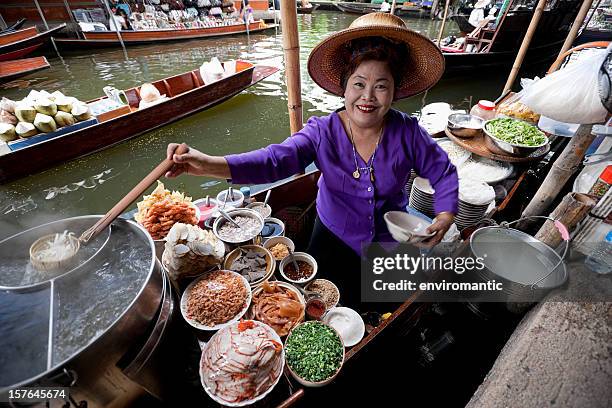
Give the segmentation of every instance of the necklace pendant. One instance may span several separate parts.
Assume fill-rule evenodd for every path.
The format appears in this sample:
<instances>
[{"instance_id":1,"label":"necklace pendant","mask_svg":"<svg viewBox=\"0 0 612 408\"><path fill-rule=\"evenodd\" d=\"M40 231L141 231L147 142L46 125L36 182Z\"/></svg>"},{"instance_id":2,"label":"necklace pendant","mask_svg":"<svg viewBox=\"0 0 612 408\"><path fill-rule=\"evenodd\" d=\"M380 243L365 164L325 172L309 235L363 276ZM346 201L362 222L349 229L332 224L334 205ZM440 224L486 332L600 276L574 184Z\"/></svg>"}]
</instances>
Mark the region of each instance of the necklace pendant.
<instances>
[{"instance_id":1,"label":"necklace pendant","mask_svg":"<svg viewBox=\"0 0 612 408\"><path fill-rule=\"evenodd\" d=\"M359 179L360 177L360 173L358 169L356 169L352 174L355 179Z\"/></svg>"}]
</instances>

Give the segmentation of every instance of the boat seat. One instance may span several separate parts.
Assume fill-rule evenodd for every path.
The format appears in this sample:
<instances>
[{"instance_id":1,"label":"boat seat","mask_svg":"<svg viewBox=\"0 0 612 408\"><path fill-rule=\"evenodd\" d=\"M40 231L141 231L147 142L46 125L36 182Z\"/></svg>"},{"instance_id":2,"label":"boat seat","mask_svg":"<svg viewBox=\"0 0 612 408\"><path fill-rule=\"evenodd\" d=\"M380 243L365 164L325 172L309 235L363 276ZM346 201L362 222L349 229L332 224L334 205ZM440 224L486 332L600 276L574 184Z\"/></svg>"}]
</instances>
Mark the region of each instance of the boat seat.
<instances>
[{"instance_id":1,"label":"boat seat","mask_svg":"<svg viewBox=\"0 0 612 408\"><path fill-rule=\"evenodd\" d=\"M173 77L167 78L166 82L167 82L169 89L168 96L171 97L182 94L197 87L197 84L194 83L194 79L191 72L178 75Z\"/></svg>"}]
</instances>

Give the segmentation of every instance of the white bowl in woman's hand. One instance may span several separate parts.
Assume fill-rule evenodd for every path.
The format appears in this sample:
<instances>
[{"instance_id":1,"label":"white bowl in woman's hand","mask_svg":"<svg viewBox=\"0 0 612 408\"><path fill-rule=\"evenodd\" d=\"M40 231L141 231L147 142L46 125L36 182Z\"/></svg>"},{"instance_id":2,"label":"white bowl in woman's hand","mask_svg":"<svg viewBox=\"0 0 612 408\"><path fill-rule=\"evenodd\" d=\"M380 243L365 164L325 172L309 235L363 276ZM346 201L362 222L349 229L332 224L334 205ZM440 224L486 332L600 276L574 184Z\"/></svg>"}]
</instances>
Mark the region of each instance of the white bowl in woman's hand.
<instances>
[{"instance_id":1,"label":"white bowl in woman's hand","mask_svg":"<svg viewBox=\"0 0 612 408\"><path fill-rule=\"evenodd\" d=\"M401 211L389 211L384 215L384 219L391 235L397 242L416 243L421 242L435 235L436 232L428 233L427 230L432 224L420 217Z\"/></svg>"}]
</instances>

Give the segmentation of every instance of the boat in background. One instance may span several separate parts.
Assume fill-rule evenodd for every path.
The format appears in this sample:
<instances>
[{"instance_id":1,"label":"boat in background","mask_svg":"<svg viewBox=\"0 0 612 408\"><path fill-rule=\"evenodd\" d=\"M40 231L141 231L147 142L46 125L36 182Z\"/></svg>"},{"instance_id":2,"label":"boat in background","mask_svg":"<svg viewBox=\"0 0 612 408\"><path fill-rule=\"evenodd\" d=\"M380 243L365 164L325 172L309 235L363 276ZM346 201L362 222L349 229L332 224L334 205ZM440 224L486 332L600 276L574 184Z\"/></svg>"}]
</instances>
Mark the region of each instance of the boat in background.
<instances>
[{"instance_id":1,"label":"boat in background","mask_svg":"<svg viewBox=\"0 0 612 408\"><path fill-rule=\"evenodd\" d=\"M41 33L40 33L36 27L31 27L15 31L7 32L0 35L0 61L7 61L22 57L34 51L45 44L52 36L66 27L64 23Z\"/></svg>"},{"instance_id":2,"label":"boat in background","mask_svg":"<svg viewBox=\"0 0 612 408\"><path fill-rule=\"evenodd\" d=\"M246 24L237 24L200 28L145 30L132 31L124 30L118 31L125 46L142 44L195 39L249 33L256 33L275 28L276 24L267 24L262 21L256 21L249 24L248 30ZM118 33L114 31L92 31L90 32L82 32L83 39L61 38L55 37L54 39L57 46L63 48L117 47L122 45Z\"/></svg>"},{"instance_id":3,"label":"boat in background","mask_svg":"<svg viewBox=\"0 0 612 408\"><path fill-rule=\"evenodd\" d=\"M278 68L267 66L256 66L246 61L236 61L235 73L212 83L205 84L199 69L152 82L161 94L165 94L167 98L153 105L139 109L140 99L140 87L132 88L124 91L128 104L100 114L93 119L60 129L56 132L38 135L0 145L0 183L4 183L45 169L53 165L61 163L102 150L216 105L236 95L247 88L278 71ZM87 102L88 104L108 100L107 96Z\"/></svg>"},{"instance_id":4,"label":"boat in background","mask_svg":"<svg viewBox=\"0 0 612 408\"><path fill-rule=\"evenodd\" d=\"M300 14L313 14L311 13L319 7L319 5L317 4L311 4L310 7L298 6L297 9L297 13Z\"/></svg>"},{"instance_id":5,"label":"boat in background","mask_svg":"<svg viewBox=\"0 0 612 408\"><path fill-rule=\"evenodd\" d=\"M13 24L5 29L0 31L0 35L18 30L22 27L27 20L26 18L21 18Z\"/></svg>"},{"instance_id":6,"label":"boat in background","mask_svg":"<svg viewBox=\"0 0 612 408\"><path fill-rule=\"evenodd\" d=\"M50 67L50 65L45 57L41 56L41 57L28 58L9 61L0 61L0 82L5 82L13 79L22 76Z\"/></svg>"}]
</instances>

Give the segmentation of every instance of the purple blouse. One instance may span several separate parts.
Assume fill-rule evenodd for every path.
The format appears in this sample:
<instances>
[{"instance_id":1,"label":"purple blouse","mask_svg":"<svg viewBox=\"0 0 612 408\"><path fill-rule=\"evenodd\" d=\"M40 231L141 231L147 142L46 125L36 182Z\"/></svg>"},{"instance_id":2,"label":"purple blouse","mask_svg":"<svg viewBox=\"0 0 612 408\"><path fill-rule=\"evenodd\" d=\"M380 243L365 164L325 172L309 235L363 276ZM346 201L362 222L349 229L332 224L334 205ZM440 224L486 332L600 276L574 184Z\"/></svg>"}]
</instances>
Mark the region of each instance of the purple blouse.
<instances>
[{"instance_id":1,"label":"purple blouse","mask_svg":"<svg viewBox=\"0 0 612 408\"><path fill-rule=\"evenodd\" d=\"M434 207L436 213L447 211L456 214L458 209L458 179L456 169L450 162L447 155L418 123L416 119L392 108L387 115L385 129L373 162L375 182L371 182L369 173L362 171L359 180L352 177L355 170L352 144L343 127L340 117L336 112L324 117L311 117L304 128L279 144L275 144L250 152L226 156L233 183L244 184L268 183L283 179L303 171L313 161L322 173L318 183L317 212L323 224L360 255L362 245L375 241L393 241L382 218L386 212L393 210L405 211L407 200L405 187L412 169L422 177L427 178L435 190ZM368 166L357 153L358 167Z\"/></svg>"}]
</instances>

